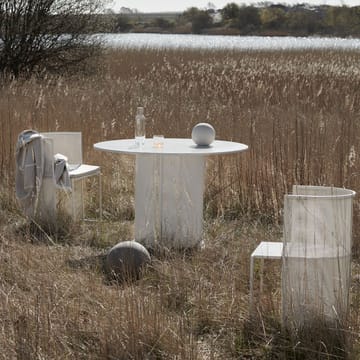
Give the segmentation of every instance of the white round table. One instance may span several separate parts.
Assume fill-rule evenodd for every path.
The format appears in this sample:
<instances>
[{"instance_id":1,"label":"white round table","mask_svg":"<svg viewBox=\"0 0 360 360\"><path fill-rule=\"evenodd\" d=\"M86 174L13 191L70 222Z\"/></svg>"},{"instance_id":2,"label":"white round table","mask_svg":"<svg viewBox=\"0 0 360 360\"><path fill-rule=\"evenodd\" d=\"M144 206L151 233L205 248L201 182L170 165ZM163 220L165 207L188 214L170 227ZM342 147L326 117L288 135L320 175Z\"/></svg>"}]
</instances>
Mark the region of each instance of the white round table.
<instances>
[{"instance_id":1,"label":"white round table","mask_svg":"<svg viewBox=\"0 0 360 360\"><path fill-rule=\"evenodd\" d=\"M191 139L165 138L163 147L154 147L153 139L146 139L144 145L136 147L134 139L115 140L102 142L94 144L95 149L112 153L129 154L136 155L135 198L135 240L148 247L164 246L171 248L190 248L197 247L202 243L203 221L203 204L205 157L210 155L235 153L244 151L248 149L247 145L235 142L216 140L208 147L197 147Z\"/></svg>"}]
</instances>

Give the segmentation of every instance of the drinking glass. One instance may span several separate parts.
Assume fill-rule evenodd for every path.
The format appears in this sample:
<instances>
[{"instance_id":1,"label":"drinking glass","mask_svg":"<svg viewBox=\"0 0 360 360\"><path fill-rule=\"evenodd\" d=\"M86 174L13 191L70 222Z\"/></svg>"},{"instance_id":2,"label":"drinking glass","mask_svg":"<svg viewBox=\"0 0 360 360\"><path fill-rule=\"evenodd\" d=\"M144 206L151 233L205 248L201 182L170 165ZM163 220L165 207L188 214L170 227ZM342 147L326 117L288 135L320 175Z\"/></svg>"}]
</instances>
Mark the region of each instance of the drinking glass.
<instances>
[{"instance_id":1,"label":"drinking glass","mask_svg":"<svg viewBox=\"0 0 360 360\"><path fill-rule=\"evenodd\" d=\"M164 136L162 135L154 135L153 138L153 147L158 148L162 148L164 145Z\"/></svg>"}]
</instances>

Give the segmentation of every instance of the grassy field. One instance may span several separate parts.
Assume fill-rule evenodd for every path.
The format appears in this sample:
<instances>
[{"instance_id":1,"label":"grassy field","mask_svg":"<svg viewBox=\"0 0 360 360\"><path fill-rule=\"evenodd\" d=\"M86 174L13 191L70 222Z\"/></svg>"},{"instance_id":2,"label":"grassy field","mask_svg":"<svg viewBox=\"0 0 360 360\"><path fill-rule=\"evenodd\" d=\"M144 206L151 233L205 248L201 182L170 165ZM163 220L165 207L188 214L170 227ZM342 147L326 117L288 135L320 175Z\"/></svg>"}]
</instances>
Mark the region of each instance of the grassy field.
<instances>
[{"instance_id":1,"label":"grassy field","mask_svg":"<svg viewBox=\"0 0 360 360\"><path fill-rule=\"evenodd\" d=\"M15 80L0 84L0 312L0 359L235 359L358 359L360 355L360 228L358 199L354 203L354 225L352 301L349 325L334 337L325 332L292 338L280 332L280 265L277 261L268 263L264 292L259 300L255 319L249 319L248 302L249 256L260 240L279 240L282 234L281 220L284 194L290 191L293 184L334 185L359 191L360 99L360 54L348 52L260 52L120 51L105 53L95 74L74 77L46 76L41 79ZM191 254L178 253L155 257L140 281L120 286L107 283L101 260L108 249L119 241L131 239L133 232L134 158L94 152L93 144L101 140L133 137L133 121L137 106L144 106L147 119L147 135L163 134L167 137L189 137L195 123L207 121L215 127L217 139L240 141L249 145L249 151L238 155L211 158L208 162L205 199L205 249ZM26 127L44 131L82 131L85 161L103 166L104 221L100 223L67 224L65 220L56 232L47 233L27 223L16 204L14 190L14 154L17 135ZM88 211L95 212L96 203L90 203ZM93 192L93 184L89 183L89 193Z\"/></svg>"}]
</instances>

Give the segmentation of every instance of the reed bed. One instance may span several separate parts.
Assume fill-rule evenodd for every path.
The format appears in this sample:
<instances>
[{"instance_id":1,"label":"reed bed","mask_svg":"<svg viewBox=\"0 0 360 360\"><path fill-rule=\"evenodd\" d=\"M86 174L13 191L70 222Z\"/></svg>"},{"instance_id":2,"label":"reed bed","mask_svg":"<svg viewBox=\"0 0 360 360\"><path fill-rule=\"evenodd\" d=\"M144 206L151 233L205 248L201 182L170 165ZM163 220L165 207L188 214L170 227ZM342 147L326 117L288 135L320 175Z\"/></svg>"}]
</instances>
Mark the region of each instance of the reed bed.
<instances>
[{"instance_id":1,"label":"reed bed","mask_svg":"<svg viewBox=\"0 0 360 360\"><path fill-rule=\"evenodd\" d=\"M209 178L209 207L218 214L232 216L254 213L277 218L282 207L283 194L290 190L293 184L303 184L345 186L356 189L358 181L358 167L359 85L360 77L359 54L330 52L266 53L179 52L139 51L127 50L107 53L97 76L67 79L48 76L40 81L36 79L26 82L16 81L2 85L0 101L1 131L1 156L0 169L3 178L13 174L14 147L17 134L24 128L34 128L41 131L79 130L83 132L86 160L101 161L105 169L119 161L108 156L103 157L92 149L92 144L100 140L133 137L133 122L136 106L144 106L148 120L147 134L161 133L168 137L189 137L193 126L198 122L205 121L212 123L216 130L216 138L243 142L250 146L250 152L228 159L220 157L208 165L215 170ZM112 184L111 178L106 184Z\"/></svg>"},{"instance_id":2,"label":"reed bed","mask_svg":"<svg viewBox=\"0 0 360 360\"><path fill-rule=\"evenodd\" d=\"M247 306L249 257L252 249L263 239L276 240L281 236L281 220L284 194L295 184L344 186L359 192L360 54L351 52L215 52L136 50L112 50L103 55L96 75L71 77L47 75L39 79L4 81L0 86L0 186L1 222L0 259L1 357L28 359L52 358L117 359L290 359L355 358L359 353L359 273L360 229L358 200L354 207L354 274L351 326L344 330L346 341L340 344L335 341L329 343L327 335L298 344L290 338L280 336L279 320L278 263L271 264L267 282L272 285L263 293L258 322L249 324ZM101 140L133 137L133 122L137 106L144 106L147 118L146 135L162 134L166 137L189 137L195 123L207 121L216 128L216 138L249 144L248 153L208 159L205 201L205 236L208 246L200 253L188 255L178 254L155 260L140 282L121 287L107 284L103 276L101 258L108 247L132 237L133 201L133 159L95 152L92 145ZM26 127L43 131L82 131L85 161L102 165L105 220L100 226L72 224L59 234L50 234L56 245L28 226L17 209L14 198L14 154L17 135Z\"/></svg>"}]
</instances>

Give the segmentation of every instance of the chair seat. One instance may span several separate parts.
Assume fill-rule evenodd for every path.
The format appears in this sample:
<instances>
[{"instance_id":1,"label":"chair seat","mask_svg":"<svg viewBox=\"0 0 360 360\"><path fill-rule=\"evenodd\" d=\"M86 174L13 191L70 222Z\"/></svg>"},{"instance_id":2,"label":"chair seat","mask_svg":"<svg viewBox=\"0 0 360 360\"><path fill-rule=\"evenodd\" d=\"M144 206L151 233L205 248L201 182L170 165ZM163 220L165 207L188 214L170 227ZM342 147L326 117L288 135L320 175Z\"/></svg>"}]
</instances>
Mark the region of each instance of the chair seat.
<instances>
[{"instance_id":1,"label":"chair seat","mask_svg":"<svg viewBox=\"0 0 360 360\"><path fill-rule=\"evenodd\" d=\"M70 178L78 178L90 176L100 173L100 166L90 165L85 164L81 164L73 169L70 168L69 172Z\"/></svg>"},{"instance_id":2,"label":"chair seat","mask_svg":"<svg viewBox=\"0 0 360 360\"><path fill-rule=\"evenodd\" d=\"M270 242L262 241L253 252L250 257L260 258L275 259L280 259L282 255L283 246L283 242Z\"/></svg>"}]
</instances>

